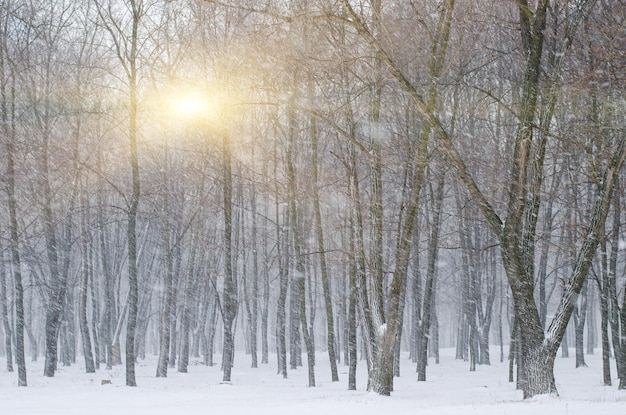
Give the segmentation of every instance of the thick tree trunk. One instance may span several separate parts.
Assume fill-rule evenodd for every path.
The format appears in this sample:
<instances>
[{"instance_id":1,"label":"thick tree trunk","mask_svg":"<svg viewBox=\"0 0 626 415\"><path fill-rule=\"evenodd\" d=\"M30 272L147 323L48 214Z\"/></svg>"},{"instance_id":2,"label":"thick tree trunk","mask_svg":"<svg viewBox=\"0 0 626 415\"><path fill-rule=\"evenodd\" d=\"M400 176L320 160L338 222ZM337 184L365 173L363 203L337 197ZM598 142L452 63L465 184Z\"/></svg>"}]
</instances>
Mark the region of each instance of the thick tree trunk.
<instances>
[{"instance_id":1,"label":"thick tree trunk","mask_svg":"<svg viewBox=\"0 0 626 415\"><path fill-rule=\"evenodd\" d=\"M522 341L522 351L523 367L525 371L524 378L525 384L521 386L525 399L537 395L549 393L555 394L557 392L553 373L554 371L554 355L547 350L532 342ZM524 332L523 327L520 331Z\"/></svg>"}]
</instances>

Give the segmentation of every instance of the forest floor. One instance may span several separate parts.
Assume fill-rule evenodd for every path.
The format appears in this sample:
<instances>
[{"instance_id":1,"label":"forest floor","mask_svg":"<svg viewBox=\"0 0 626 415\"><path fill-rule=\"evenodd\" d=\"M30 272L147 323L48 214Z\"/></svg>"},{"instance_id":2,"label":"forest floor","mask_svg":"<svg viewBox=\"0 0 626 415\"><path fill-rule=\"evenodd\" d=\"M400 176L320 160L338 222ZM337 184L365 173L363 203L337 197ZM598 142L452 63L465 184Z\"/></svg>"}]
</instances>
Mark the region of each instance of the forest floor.
<instances>
[{"instance_id":1,"label":"forest floor","mask_svg":"<svg viewBox=\"0 0 626 415\"><path fill-rule=\"evenodd\" d=\"M256 415L309 414L370 415L403 414L438 415L462 414L501 415L622 415L626 414L626 391L617 391L617 378L612 387L603 387L600 353L585 356L589 367L574 369L575 359L557 358L556 380L560 396L540 396L523 402L520 392L508 380L508 364L496 358L491 366L479 366L475 372L469 372L469 363L454 359L454 349L442 350L440 365L429 364L426 382L417 383L413 364L403 355L401 377L396 379L391 398L365 392L365 363L359 362L357 391L347 391L347 367L339 364L340 382L331 383L327 354L318 353L316 366L317 388L308 388L306 368L290 371L288 380L277 374L275 361L254 370L250 368L250 357L241 352L237 354L231 384L221 384L220 366L207 367L195 361L189 368L189 373L183 375L170 368L167 378L156 378L156 357L139 362L137 369L137 388L124 387L124 366L117 366L110 370L100 370L95 374L85 374L83 364L60 368L54 378L43 377L43 360L28 363L28 388L17 388L17 372L9 373L4 367L0 372L0 414L22 415L75 414L103 415L252 414ZM112 383L103 385L103 379ZM491 354L500 354L494 349Z\"/></svg>"}]
</instances>

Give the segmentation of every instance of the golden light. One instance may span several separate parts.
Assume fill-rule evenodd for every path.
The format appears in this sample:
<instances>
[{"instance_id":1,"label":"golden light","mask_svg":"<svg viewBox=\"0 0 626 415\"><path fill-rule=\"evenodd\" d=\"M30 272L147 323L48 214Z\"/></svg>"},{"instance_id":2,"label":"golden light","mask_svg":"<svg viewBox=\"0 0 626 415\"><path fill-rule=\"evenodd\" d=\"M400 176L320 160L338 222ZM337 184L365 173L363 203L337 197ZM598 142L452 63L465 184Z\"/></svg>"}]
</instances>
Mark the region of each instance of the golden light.
<instances>
[{"instance_id":1,"label":"golden light","mask_svg":"<svg viewBox=\"0 0 626 415\"><path fill-rule=\"evenodd\" d=\"M167 104L167 109L173 117L180 118L187 118L201 120L215 119L219 115L220 109L219 103L215 99L211 99L198 93L185 93L180 95L176 95L169 98Z\"/></svg>"},{"instance_id":2,"label":"golden light","mask_svg":"<svg viewBox=\"0 0 626 415\"><path fill-rule=\"evenodd\" d=\"M168 94L162 98L162 110L166 112L165 116L174 122L186 124L203 124L207 127L220 129L226 127L232 117L234 109L234 99L231 94L216 88L210 89L203 89L193 90L185 88L180 88L173 92Z\"/></svg>"}]
</instances>

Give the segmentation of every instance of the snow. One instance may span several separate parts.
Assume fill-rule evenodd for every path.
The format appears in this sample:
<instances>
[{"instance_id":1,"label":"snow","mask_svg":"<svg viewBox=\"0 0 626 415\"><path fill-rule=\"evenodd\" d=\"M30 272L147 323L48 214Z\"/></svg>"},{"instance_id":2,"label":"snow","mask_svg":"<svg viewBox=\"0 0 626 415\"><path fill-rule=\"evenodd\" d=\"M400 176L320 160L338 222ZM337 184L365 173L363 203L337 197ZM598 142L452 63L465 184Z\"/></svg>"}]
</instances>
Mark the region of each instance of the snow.
<instances>
[{"instance_id":1,"label":"snow","mask_svg":"<svg viewBox=\"0 0 626 415\"><path fill-rule=\"evenodd\" d=\"M365 391L365 363L359 362L357 391L347 391L347 368L340 364L340 382L331 384L327 356L319 353L316 368L318 387L308 389L306 368L290 371L288 380L277 374L275 363L255 369L249 368L249 356L238 352L233 373L232 384L222 384L219 366L207 367L196 362L189 366L189 374L180 374L170 368L167 378L155 378L156 358L141 361L137 367L137 388L124 387L124 366L118 366L109 371L102 369L96 374L85 374L80 364L60 368L54 378L43 378L43 362L29 363L29 387L17 388L17 374L0 371L0 413L13 415L82 414L98 415L147 414L153 415L248 414L262 415L307 414L375 415L394 414L446 415L457 414L506 415L587 415L591 414L626 415L626 391L618 391L617 386L603 387L600 354L585 357L589 367L574 369L574 360L557 358L556 377L560 396L540 396L523 402L520 393L508 381L507 362L478 367L476 372L469 372L469 363L454 359L454 350L446 349L441 351L441 365L428 364L427 382L416 383L415 366L403 355L401 377L396 379L392 396L384 397ZM102 380L111 380L112 384L102 385Z\"/></svg>"},{"instance_id":2,"label":"snow","mask_svg":"<svg viewBox=\"0 0 626 415\"><path fill-rule=\"evenodd\" d=\"M387 325L388 324L384 323L380 325L378 329L378 335L382 337L385 333L387 329Z\"/></svg>"}]
</instances>

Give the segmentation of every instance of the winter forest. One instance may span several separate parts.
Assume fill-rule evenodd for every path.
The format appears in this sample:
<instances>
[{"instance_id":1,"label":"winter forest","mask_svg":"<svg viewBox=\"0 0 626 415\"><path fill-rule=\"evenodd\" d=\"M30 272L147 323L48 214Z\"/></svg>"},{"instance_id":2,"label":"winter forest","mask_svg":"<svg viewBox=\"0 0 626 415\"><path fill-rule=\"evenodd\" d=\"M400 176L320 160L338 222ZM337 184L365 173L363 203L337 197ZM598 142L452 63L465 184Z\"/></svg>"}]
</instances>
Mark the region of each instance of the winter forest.
<instances>
[{"instance_id":1,"label":"winter forest","mask_svg":"<svg viewBox=\"0 0 626 415\"><path fill-rule=\"evenodd\" d=\"M320 382L319 361L331 368L324 382L342 382L344 388L391 395L402 363L411 362L413 382L427 382L442 349L450 349L476 378L492 362L504 362L507 377L526 398L558 392L554 361L574 352L570 365L583 368L589 355L601 355L603 384L626 390L626 3L622 0L435 0L431 1L335 0L0 0L0 354L20 386L27 386L31 377L53 377L60 368L78 365L91 374L123 367L126 386L140 386L135 367L150 357L155 378L217 365L226 384L237 369L273 365L274 376L287 378L295 370L305 371L309 388ZM27 363L43 360L43 373L27 371ZM366 383L357 383L357 373L365 373Z\"/></svg>"}]
</instances>

